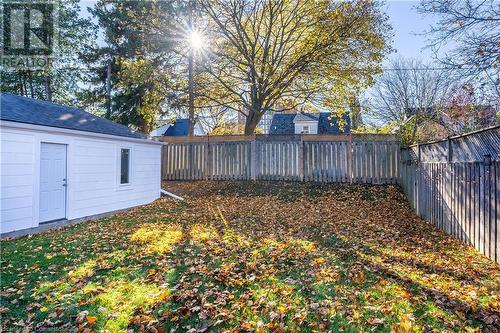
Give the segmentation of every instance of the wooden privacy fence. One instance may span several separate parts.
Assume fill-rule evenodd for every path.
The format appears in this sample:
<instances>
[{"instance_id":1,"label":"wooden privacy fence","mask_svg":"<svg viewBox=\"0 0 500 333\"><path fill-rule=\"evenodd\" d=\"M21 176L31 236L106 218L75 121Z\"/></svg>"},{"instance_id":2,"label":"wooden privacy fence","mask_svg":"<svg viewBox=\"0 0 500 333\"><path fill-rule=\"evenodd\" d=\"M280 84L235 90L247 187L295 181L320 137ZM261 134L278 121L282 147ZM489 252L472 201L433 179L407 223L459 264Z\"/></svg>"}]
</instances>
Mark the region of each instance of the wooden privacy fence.
<instances>
[{"instance_id":1,"label":"wooden privacy fence","mask_svg":"<svg viewBox=\"0 0 500 333\"><path fill-rule=\"evenodd\" d=\"M396 183L399 176L399 146L394 136L388 135L295 135L289 136L258 135L254 136L211 136L186 138L166 137L160 138L167 143L163 148L162 177L165 180L280 180L334 182L371 183L379 184Z\"/></svg>"},{"instance_id":2,"label":"wooden privacy fence","mask_svg":"<svg viewBox=\"0 0 500 333\"><path fill-rule=\"evenodd\" d=\"M429 144L414 146L402 151L401 160L401 174L400 183L414 209L418 215L446 232L471 245L491 259L500 263L500 230L499 225L500 197L500 130L498 126L487 130L442 141Z\"/></svg>"}]
</instances>

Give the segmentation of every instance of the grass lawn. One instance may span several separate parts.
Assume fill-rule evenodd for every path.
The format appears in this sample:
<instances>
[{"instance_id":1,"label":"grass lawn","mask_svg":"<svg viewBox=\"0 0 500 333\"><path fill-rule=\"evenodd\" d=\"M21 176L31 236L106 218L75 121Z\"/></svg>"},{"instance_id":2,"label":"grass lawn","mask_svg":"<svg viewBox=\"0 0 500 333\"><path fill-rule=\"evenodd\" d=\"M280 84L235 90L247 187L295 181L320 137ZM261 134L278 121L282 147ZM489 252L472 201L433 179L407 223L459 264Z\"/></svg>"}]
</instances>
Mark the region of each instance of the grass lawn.
<instances>
[{"instance_id":1,"label":"grass lawn","mask_svg":"<svg viewBox=\"0 0 500 333\"><path fill-rule=\"evenodd\" d=\"M218 332L267 332L357 332L498 331L500 327L500 266L416 217L397 188L391 187L250 182L192 182L165 184L170 191L187 197L185 203L164 198L152 204L106 218L57 231L1 243L1 312L3 328L29 332L40 330L77 331Z\"/></svg>"}]
</instances>

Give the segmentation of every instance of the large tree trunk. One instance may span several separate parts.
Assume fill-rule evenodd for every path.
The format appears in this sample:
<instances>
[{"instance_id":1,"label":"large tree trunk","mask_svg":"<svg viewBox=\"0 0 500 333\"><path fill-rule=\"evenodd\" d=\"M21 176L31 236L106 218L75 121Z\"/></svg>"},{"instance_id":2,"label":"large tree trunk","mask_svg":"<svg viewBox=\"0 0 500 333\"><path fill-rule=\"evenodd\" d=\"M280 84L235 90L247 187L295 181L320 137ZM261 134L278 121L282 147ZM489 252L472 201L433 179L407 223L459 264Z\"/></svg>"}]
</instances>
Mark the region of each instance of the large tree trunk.
<instances>
[{"instance_id":1,"label":"large tree trunk","mask_svg":"<svg viewBox=\"0 0 500 333\"><path fill-rule=\"evenodd\" d=\"M189 88L188 86L189 91L188 92L189 96L188 97L189 101L188 112L189 119L188 126L188 136L194 136L195 119L194 108L194 72L193 74L194 68L194 54L192 49L190 52L188 63L188 73L189 79L188 77L189 84L188 82Z\"/></svg>"},{"instance_id":2,"label":"large tree trunk","mask_svg":"<svg viewBox=\"0 0 500 333\"><path fill-rule=\"evenodd\" d=\"M32 72L30 71L28 71L28 75L30 91L30 97L33 98L34 98L34 90L33 83Z\"/></svg>"},{"instance_id":3,"label":"large tree trunk","mask_svg":"<svg viewBox=\"0 0 500 333\"><path fill-rule=\"evenodd\" d=\"M253 135L258 124L262 116L262 114L257 112L253 110L249 110L249 113L246 119L245 123L244 134L247 135Z\"/></svg>"},{"instance_id":4,"label":"large tree trunk","mask_svg":"<svg viewBox=\"0 0 500 333\"><path fill-rule=\"evenodd\" d=\"M48 73L45 77L45 89L46 97L47 101L52 102L52 82L51 78L49 74Z\"/></svg>"},{"instance_id":5,"label":"large tree trunk","mask_svg":"<svg viewBox=\"0 0 500 333\"><path fill-rule=\"evenodd\" d=\"M189 51L188 60L188 104L189 102L188 109L188 114L189 118L188 125L188 136L194 136L195 121L194 108L194 50L192 44ZM193 3L189 0L188 5L188 26L191 32L194 31L193 26L192 17L193 19Z\"/></svg>"},{"instance_id":6,"label":"large tree trunk","mask_svg":"<svg viewBox=\"0 0 500 333\"><path fill-rule=\"evenodd\" d=\"M112 64L112 59L110 59L107 64L106 79L106 109L105 118L107 119L111 119L112 112L111 87Z\"/></svg>"},{"instance_id":7,"label":"large tree trunk","mask_svg":"<svg viewBox=\"0 0 500 333\"><path fill-rule=\"evenodd\" d=\"M419 117L419 110L417 107L415 115L415 122L414 126L412 130L412 133L411 142L414 143L416 142L417 131L418 127Z\"/></svg>"},{"instance_id":8,"label":"large tree trunk","mask_svg":"<svg viewBox=\"0 0 500 333\"><path fill-rule=\"evenodd\" d=\"M149 123L147 121L143 120L142 119L142 123L139 128L140 131L147 134L151 131L151 127Z\"/></svg>"}]
</instances>

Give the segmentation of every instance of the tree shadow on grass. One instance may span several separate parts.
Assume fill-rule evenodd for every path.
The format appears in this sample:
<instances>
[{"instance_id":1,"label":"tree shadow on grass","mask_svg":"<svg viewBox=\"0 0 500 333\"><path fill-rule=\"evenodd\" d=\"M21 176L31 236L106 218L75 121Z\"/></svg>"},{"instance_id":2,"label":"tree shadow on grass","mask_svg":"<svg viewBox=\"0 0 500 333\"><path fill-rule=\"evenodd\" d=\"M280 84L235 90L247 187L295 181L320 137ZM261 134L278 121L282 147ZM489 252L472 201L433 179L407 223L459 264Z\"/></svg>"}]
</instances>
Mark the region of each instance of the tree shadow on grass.
<instances>
[{"instance_id":1,"label":"tree shadow on grass","mask_svg":"<svg viewBox=\"0 0 500 333\"><path fill-rule=\"evenodd\" d=\"M3 304L15 304L12 310L3 315L2 326L6 329L17 329L25 327L32 331L51 329L69 330L74 327L86 327L94 329L125 330L131 315L136 309L151 306L168 286L162 286L162 281L151 279L151 275L164 254L169 251L181 238L179 230L173 230L171 223L161 224L145 223L141 225L123 218L130 214L119 214L115 217L72 227L59 231L4 243L13 253L7 253L4 245L2 251L2 274L13 277L6 280L2 279L2 291L9 290L16 286L15 277L24 281L23 288L11 295L3 295L2 300ZM23 262L30 262L32 266L23 272ZM20 274L27 276L20 279ZM28 252L34 247L36 251ZM35 274L34 268L40 273Z\"/></svg>"},{"instance_id":2,"label":"tree shadow on grass","mask_svg":"<svg viewBox=\"0 0 500 333\"><path fill-rule=\"evenodd\" d=\"M496 317L495 310L479 303L472 306L462 300L452 290L448 293L429 287L414 279L401 277L402 272L386 268L372 258L381 258L391 261L391 257L370 246L358 241L346 241L333 235L329 238L315 241L310 239L300 241L310 242L321 249L329 250L323 256L335 267L340 276L339 283L334 286L339 287L346 286L353 293L369 294L371 289L382 279L388 280L391 284L395 284L405 291L402 296L415 313L419 313L421 324L433 326L432 322L437 320L431 312L437 308L441 310L438 314L443 317L440 323L433 323L441 329L456 322L460 322L462 330L465 326L491 328L498 324ZM434 270L430 271L425 265L413 265L407 262L400 262L401 265L409 266L413 270L425 275L433 274L438 275L435 279L451 279L460 284L465 282L474 283L481 283L481 276L474 279L463 279L464 276L453 271L435 265ZM301 293L307 297L312 296L306 292L312 290L310 281L305 281ZM330 296L335 295L334 288L328 288ZM243 231L242 237L251 238L252 234L247 234ZM291 278L289 276L277 274L282 279ZM312 260L298 256L295 260ZM360 280L361 271L366 278ZM256 242L262 244L262 239ZM391 324L395 324L394 317ZM354 287L350 284L354 281Z\"/></svg>"},{"instance_id":3,"label":"tree shadow on grass","mask_svg":"<svg viewBox=\"0 0 500 333\"><path fill-rule=\"evenodd\" d=\"M386 192L381 185L358 185L338 183L331 183L309 182L304 183L279 181L213 181L172 182L168 180L163 186L179 195L185 195L192 199L203 197L217 196L232 197L247 197L251 198L256 197L271 197L282 202L295 202L307 197L312 199L327 195L335 196L339 200L348 200L350 195L357 194L361 195L364 200L378 200L386 198ZM200 188L204 189L202 191L196 190Z\"/></svg>"},{"instance_id":4,"label":"tree shadow on grass","mask_svg":"<svg viewBox=\"0 0 500 333\"><path fill-rule=\"evenodd\" d=\"M191 329L217 331L223 328L276 331L292 327L302 330L389 331L416 326L437 330L464 330L468 327L494 330L499 325L492 316L495 307L487 303L463 301L455 289L431 288L419 277L424 276L432 282L440 280L482 285L489 278L483 274L466 280L460 271L446 267L439 260L430 268L427 262L402 257L406 252L425 253L437 252L436 258L442 258L447 246L446 237L413 220L393 227L389 215L399 207L380 207L384 195L391 197L384 188L363 189L349 188L338 190L311 186L317 193L313 197L307 187L291 185L289 191L267 183L253 191L245 186L241 191L237 188L209 196L201 191L192 202L174 203L161 200L156 204L107 219L55 233L9 243L6 253L17 250L3 259L2 270L7 272L7 282L1 281L4 289L25 278L27 283L24 300L14 295L5 301L17 300L22 314L16 318L24 318L34 312L40 328L49 326L47 319L59 327L74 327L80 325L98 330L106 327L118 330L164 328L186 331ZM325 207L320 200L335 193L337 202L361 197L368 205L344 213L345 205L333 215L327 211L338 207ZM363 211L377 209L389 219L373 226L362 225ZM274 199L280 204L266 206L265 211L253 212L245 196L238 199L246 191L261 204ZM306 224L303 216L295 216L295 199L311 209L300 211L312 214ZM417 238L419 234L428 234L436 243L429 248ZM415 218L404 210L396 213L408 219ZM344 218L339 224L328 224L332 218ZM343 230L349 223L360 224L351 230ZM229 202L234 206L231 211L220 204ZM83 311L89 311L81 321L77 316ZM405 276L407 271L415 272L416 276ZM43 274L44 270L53 270L54 274ZM346 214L353 214L349 221L344 219ZM29 274L22 270L28 264ZM21 311L34 304L32 310ZM38 271L33 275L34 263Z\"/></svg>"},{"instance_id":5,"label":"tree shadow on grass","mask_svg":"<svg viewBox=\"0 0 500 333\"><path fill-rule=\"evenodd\" d=\"M252 330L261 329L271 331L287 328L302 331L331 329L351 331L370 331L372 322L381 331L400 326L406 311L422 312L417 320L430 321L432 316L423 308L424 304L414 301L414 297L424 294L427 299L448 314L451 307L440 303L439 295L428 293L428 289L413 282L404 280L366 259L367 253L371 256L377 255L376 251L361 244L347 242L335 236L327 242L320 244L301 239L252 239L250 235L227 228L199 224L184 232L190 238L180 246L176 254L184 267L180 272L170 298L165 302L155 305L151 312L162 328L184 331L191 329L217 331L224 328L233 329L237 327ZM384 301L392 302L396 308L387 312L383 308L372 306L371 293L383 294ZM151 325L151 320L142 322L132 321L130 327L140 327L135 325ZM466 319L476 319L476 313L465 313ZM447 323L444 319L433 327L444 328ZM323 253L324 247L334 252ZM147 314L141 315L149 320ZM454 301L451 296L446 300Z\"/></svg>"},{"instance_id":6,"label":"tree shadow on grass","mask_svg":"<svg viewBox=\"0 0 500 333\"><path fill-rule=\"evenodd\" d=\"M437 264L430 266L414 258L405 260L395 256L388 255L362 243L340 241L336 239L334 243L334 247L357 249L353 251L344 251L340 258L351 261L358 261L362 263L364 269L377 275L381 278L394 282L411 294L410 301L416 313L420 311L421 318L427 314L423 307L429 305L433 308L439 308L441 315L451 322L461 322L461 328L454 327L461 330L466 326L473 327L481 327L487 331L497 331L500 327L500 319L498 309L494 309L493 303L476 302L471 304L464 300L452 289L447 292L442 290L439 279L443 280L442 285L446 288L446 283L455 283L462 288L468 283L472 288L484 284L483 278L493 278L492 276L480 275L473 277L448 269ZM419 278L420 275L435 278L438 286L430 287ZM416 277L401 270L401 266L417 273ZM489 288L495 288L492 284ZM436 320L431 316L429 319Z\"/></svg>"}]
</instances>

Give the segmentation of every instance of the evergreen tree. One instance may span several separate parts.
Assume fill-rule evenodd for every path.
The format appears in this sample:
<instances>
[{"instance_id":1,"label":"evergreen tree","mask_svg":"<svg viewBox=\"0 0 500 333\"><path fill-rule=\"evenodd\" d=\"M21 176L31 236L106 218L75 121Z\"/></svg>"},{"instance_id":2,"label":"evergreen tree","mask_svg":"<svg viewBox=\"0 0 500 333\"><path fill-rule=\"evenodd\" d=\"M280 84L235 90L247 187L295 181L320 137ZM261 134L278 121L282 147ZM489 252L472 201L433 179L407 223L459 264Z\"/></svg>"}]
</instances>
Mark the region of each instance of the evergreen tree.
<instances>
[{"instance_id":1,"label":"evergreen tree","mask_svg":"<svg viewBox=\"0 0 500 333\"><path fill-rule=\"evenodd\" d=\"M89 19L80 17L80 0L61 0L56 3L57 16L55 34L57 45L54 58L50 65L42 70L26 70L1 68L1 91L46 100L72 105L80 105L78 98L81 89L79 85L85 74L81 69L80 55L96 41L96 28Z\"/></svg>"},{"instance_id":2,"label":"evergreen tree","mask_svg":"<svg viewBox=\"0 0 500 333\"><path fill-rule=\"evenodd\" d=\"M105 45L91 50L85 54L85 61L93 70L89 79L90 88L86 91L85 100L87 104L93 104L103 110L107 110L106 116L115 121L135 127L148 133L155 124L155 120L165 104L176 97L175 92L177 88L175 73L183 61L177 47L182 38L182 22L177 21L184 9L182 1L112 1L100 0L90 12L98 19L98 24L104 35ZM108 77L113 91L109 94L107 81ZM110 76L108 76L108 66L110 66Z\"/></svg>"}]
</instances>

